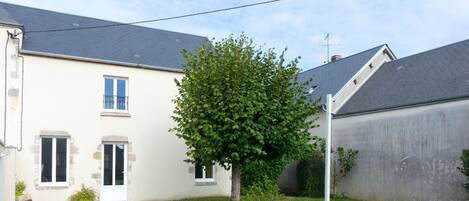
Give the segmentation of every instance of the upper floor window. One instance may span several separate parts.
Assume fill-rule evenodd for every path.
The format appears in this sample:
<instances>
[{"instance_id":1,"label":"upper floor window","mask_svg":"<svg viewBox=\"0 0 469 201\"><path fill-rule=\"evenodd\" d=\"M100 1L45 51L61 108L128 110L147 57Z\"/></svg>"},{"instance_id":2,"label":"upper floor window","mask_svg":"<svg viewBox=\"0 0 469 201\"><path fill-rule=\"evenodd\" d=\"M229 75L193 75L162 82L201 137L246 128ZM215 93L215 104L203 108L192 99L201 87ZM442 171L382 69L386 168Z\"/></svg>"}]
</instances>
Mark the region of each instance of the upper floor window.
<instances>
[{"instance_id":1,"label":"upper floor window","mask_svg":"<svg viewBox=\"0 0 469 201\"><path fill-rule=\"evenodd\" d=\"M128 110L128 79L126 78L114 77L104 77L104 95L103 99L104 105L104 109L115 110Z\"/></svg>"},{"instance_id":2,"label":"upper floor window","mask_svg":"<svg viewBox=\"0 0 469 201\"><path fill-rule=\"evenodd\" d=\"M204 165L196 164L195 167L195 180L198 182L214 181L214 166L210 164L208 165Z\"/></svg>"},{"instance_id":3,"label":"upper floor window","mask_svg":"<svg viewBox=\"0 0 469 201\"><path fill-rule=\"evenodd\" d=\"M68 184L68 180L69 170L68 165L69 167L69 148L68 139L64 137L41 137L41 151L40 158L41 156L40 176L40 180L41 184L46 185L58 185L60 186Z\"/></svg>"}]
</instances>

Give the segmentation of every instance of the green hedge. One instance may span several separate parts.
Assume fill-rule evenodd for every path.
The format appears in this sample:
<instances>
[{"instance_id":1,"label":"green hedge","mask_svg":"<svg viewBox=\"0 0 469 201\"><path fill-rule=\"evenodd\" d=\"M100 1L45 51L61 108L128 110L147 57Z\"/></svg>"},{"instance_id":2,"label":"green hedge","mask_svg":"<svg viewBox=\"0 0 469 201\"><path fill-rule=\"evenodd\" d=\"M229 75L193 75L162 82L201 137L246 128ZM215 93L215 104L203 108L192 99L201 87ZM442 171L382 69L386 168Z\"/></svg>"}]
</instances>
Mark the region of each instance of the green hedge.
<instances>
[{"instance_id":1,"label":"green hedge","mask_svg":"<svg viewBox=\"0 0 469 201\"><path fill-rule=\"evenodd\" d=\"M315 152L309 160L301 160L297 168L298 192L300 196L317 197L323 197L324 193L325 160L323 154L320 152Z\"/></svg>"},{"instance_id":2,"label":"green hedge","mask_svg":"<svg viewBox=\"0 0 469 201\"><path fill-rule=\"evenodd\" d=\"M461 155L462 164L463 166L459 168L462 173L466 176L466 183L462 186L467 190L465 191L469 192L469 149L466 149L462 151L462 157Z\"/></svg>"},{"instance_id":3,"label":"green hedge","mask_svg":"<svg viewBox=\"0 0 469 201\"><path fill-rule=\"evenodd\" d=\"M292 160L281 159L276 160L262 160L252 161L248 163L242 167L241 176L241 193L246 196L246 190L250 189L250 187L258 184L267 182L276 184L278 189L278 179L282 172L285 168ZM270 189L265 189L268 190Z\"/></svg>"}]
</instances>

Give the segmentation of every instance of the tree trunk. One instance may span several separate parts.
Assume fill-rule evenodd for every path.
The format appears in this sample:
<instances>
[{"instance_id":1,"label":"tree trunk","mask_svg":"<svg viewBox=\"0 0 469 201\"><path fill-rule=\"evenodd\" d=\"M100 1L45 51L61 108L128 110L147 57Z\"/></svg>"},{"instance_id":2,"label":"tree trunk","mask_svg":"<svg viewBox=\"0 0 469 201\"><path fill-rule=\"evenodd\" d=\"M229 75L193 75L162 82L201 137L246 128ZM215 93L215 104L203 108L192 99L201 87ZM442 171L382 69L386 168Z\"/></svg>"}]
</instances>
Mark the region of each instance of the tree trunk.
<instances>
[{"instance_id":1,"label":"tree trunk","mask_svg":"<svg viewBox=\"0 0 469 201\"><path fill-rule=\"evenodd\" d=\"M240 196L241 180L240 176L241 172L241 167L239 162L234 162L232 165L232 179L231 192L231 196L230 201L240 201Z\"/></svg>"}]
</instances>

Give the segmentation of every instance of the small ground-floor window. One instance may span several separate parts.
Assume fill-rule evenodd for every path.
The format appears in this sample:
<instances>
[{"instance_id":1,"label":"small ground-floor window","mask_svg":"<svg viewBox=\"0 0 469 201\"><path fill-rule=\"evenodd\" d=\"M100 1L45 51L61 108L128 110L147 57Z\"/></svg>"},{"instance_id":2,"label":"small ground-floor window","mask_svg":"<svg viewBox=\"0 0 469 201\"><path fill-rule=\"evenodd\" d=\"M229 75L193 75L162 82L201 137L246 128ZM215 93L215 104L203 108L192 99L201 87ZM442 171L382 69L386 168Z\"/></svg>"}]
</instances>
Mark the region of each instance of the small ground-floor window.
<instances>
[{"instance_id":1,"label":"small ground-floor window","mask_svg":"<svg viewBox=\"0 0 469 201\"><path fill-rule=\"evenodd\" d=\"M68 157L69 149L69 143L67 138L61 137L41 137L41 153L40 155L41 159L40 176L41 180L41 184L46 185L68 185L68 177L69 173L68 169L69 163L69 155Z\"/></svg>"},{"instance_id":2,"label":"small ground-floor window","mask_svg":"<svg viewBox=\"0 0 469 201\"><path fill-rule=\"evenodd\" d=\"M214 167L212 164L204 165L196 164L195 167L195 180L198 182L214 181Z\"/></svg>"}]
</instances>

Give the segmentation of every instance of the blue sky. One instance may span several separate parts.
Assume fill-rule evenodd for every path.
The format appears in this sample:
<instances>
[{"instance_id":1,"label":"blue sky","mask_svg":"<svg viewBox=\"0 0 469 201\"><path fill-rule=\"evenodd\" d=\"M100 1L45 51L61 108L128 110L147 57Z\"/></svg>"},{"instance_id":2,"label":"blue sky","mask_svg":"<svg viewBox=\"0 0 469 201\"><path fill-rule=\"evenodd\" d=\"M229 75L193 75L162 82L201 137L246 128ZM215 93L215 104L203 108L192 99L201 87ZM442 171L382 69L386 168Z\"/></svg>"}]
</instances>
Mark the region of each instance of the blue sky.
<instances>
[{"instance_id":1,"label":"blue sky","mask_svg":"<svg viewBox=\"0 0 469 201\"><path fill-rule=\"evenodd\" d=\"M243 9L182 19L144 24L145 26L206 36L218 40L231 34L239 34L243 32L254 39L257 44L263 44L267 47L274 47L280 50L288 46L287 58L301 56L300 67L305 70L322 64L326 58L326 49L321 46L325 33L331 33L331 54L350 55L385 43L389 45L398 58L469 38L469 1L465 0L372 0L283 0L275 3ZM172 16L257 2L262 0L112 0L76 0L72 1L56 0L6 0L6 2L74 14L115 21L126 22Z\"/></svg>"}]
</instances>

